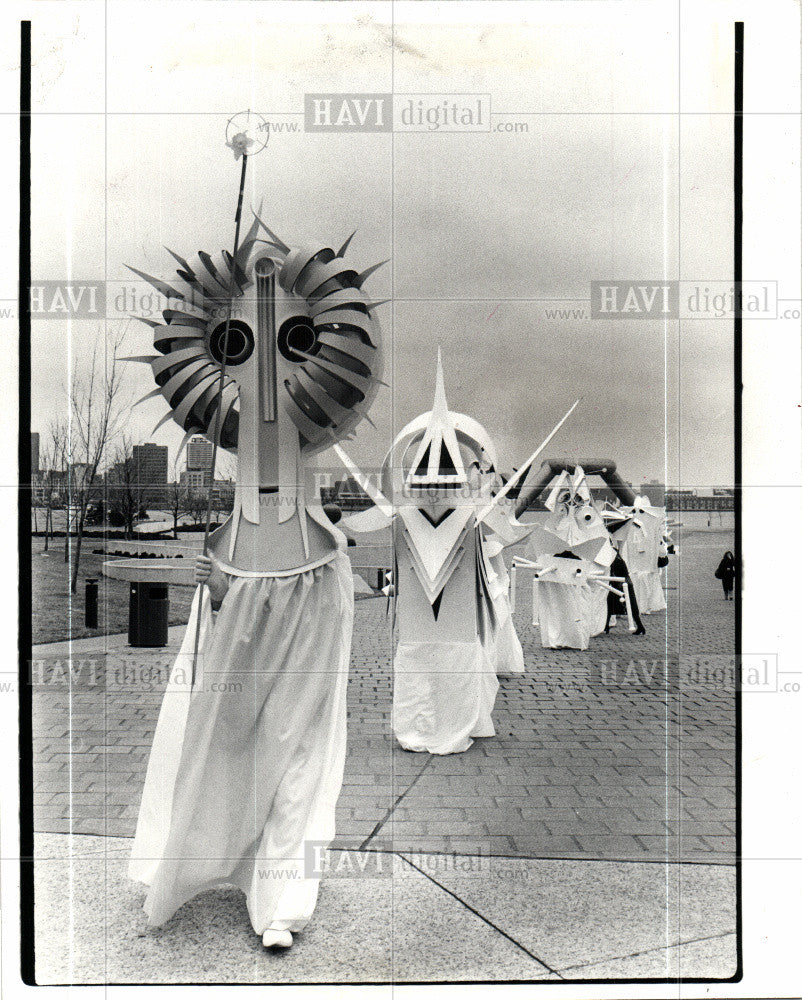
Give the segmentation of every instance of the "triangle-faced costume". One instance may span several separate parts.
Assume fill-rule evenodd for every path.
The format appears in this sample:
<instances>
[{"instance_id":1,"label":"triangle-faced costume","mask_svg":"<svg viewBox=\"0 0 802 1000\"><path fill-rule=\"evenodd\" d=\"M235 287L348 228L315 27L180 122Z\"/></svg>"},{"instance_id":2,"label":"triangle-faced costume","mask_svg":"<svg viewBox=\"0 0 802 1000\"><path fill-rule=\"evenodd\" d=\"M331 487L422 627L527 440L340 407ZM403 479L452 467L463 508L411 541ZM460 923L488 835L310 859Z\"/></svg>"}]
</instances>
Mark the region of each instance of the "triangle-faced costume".
<instances>
[{"instance_id":1,"label":"triangle-faced costume","mask_svg":"<svg viewBox=\"0 0 802 1000\"><path fill-rule=\"evenodd\" d=\"M210 553L226 588L215 616L206 586L198 588L184 642L165 693L149 763L128 873L149 886L145 907L151 925L162 925L184 903L203 890L231 883L244 891L253 928L259 935L301 930L311 918L320 882L304 870L305 845L327 846L334 834L335 807L342 781L346 738L346 692L353 617L353 580L343 534L328 521L309 483L308 458L349 434L372 403L382 372L381 335L372 304L361 287L365 277L342 260L348 242L337 252L328 247L290 248L256 218L236 255L199 253L191 264L176 254L178 278L170 284L137 271L170 301L161 322L149 321L157 354L135 359L150 365L171 417L190 435L202 433L238 455L234 512L210 538ZM199 656L193 656L197 628Z\"/></svg>"},{"instance_id":2,"label":"triangle-faced costume","mask_svg":"<svg viewBox=\"0 0 802 1000\"><path fill-rule=\"evenodd\" d=\"M496 465L495 448L485 429L474 419L448 409L439 353L433 408L407 424L396 437L382 467L381 491L362 480L376 507L343 521L346 530L358 533L392 525L395 559L393 580L398 641L394 657L393 731L404 749L445 755L470 748L473 738L496 734L491 717L498 687L496 677L500 627L511 628L512 622L499 622L496 610L503 581L498 565L503 547L520 540L529 532L490 497L488 477L480 471ZM338 447L345 464L359 479L359 472Z\"/></svg>"}]
</instances>

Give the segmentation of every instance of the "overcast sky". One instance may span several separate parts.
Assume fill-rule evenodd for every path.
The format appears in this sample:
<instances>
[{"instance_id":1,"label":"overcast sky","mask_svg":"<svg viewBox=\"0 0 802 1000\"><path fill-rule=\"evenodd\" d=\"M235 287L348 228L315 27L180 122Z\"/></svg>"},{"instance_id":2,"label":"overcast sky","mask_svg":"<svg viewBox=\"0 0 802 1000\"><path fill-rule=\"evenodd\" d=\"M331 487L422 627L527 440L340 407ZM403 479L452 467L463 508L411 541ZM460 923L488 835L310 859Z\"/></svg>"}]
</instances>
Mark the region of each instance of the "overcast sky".
<instances>
[{"instance_id":1,"label":"overcast sky","mask_svg":"<svg viewBox=\"0 0 802 1000\"><path fill-rule=\"evenodd\" d=\"M496 441L503 469L525 459L578 396L584 400L547 451L550 456L614 458L625 478L637 483L656 478L687 487L726 484L732 480L732 325L715 319L671 324L549 317L547 309L587 309L592 279L728 281L732 272L731 23L685 22L680 47L672 4L399 3L379 3L88 3L79 8L40 3L34 33L33 228L33 279L110 279L115 293L132 284L125 263L169 279L174 267L164 245L184 256L231 246L239 166L224 144L226 120L249 106L273 123L298 123L297 133L273 133L265 152L250 158L246 206L264 203L264 219L286 242L338 244L357 228L348 256L360 268L391 258L367 285L373 298L394 300L378 310L386 339L387 381L370 413L378 429L363 422L349 450L364 465L378 460L401 425L431 405L437 347L442 348L449 405L481 421ZM523 123L526 133L304 134L304 92L490 93L494 124ZM65 410L66 373L103 331L100 324L36 322L33 330L33 428L45 432L49 417ZM151 435L167 404L156 398L133 411L127 428L135 437L176 446L183 433L172 424ZM132 400L154 387L148 368L130 365L126 377ZM129 326L129 353L150 353L150 329L138 322Z\"/></svg>"}]
</instances>

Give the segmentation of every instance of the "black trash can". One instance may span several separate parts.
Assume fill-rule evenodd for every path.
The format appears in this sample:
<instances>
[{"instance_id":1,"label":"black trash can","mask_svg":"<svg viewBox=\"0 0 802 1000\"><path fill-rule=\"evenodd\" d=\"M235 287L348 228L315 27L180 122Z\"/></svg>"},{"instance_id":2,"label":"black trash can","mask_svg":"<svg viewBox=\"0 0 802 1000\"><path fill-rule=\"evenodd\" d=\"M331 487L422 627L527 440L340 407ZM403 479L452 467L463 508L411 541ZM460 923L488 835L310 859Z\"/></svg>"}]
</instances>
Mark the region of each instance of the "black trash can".
<instances>
[{"instance_id":1,"label":"black trash can","mask_svg":"<svg viewBox=\"0 0 802 1000\"><path fill-rule=\"evenodd\" d=\"M129 645L136 647L165 647L168 641L169 589L166 583L131 582L130 586L129 609L129 624L128 637Z\"/></svg>"},{"instance_id":2,"label":"black trash can","mask_svg":"<svg viewBox=\"0 0 802 1000\"><path fill-rule=\"evenodd\" d=\"M98 578L87 578L85 586L85 627L95 629L98 627Z\"/></svg>"}]
</instances>

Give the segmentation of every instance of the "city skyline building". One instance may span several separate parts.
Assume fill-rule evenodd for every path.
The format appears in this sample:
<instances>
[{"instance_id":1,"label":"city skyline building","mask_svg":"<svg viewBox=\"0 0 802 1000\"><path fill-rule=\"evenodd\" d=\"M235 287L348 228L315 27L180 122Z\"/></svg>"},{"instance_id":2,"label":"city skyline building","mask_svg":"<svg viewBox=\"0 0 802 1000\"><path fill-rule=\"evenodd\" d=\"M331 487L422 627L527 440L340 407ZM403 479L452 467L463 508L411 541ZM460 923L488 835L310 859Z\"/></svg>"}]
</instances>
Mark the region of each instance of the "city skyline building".
<instances>
[{"instance_id":1,"label":"city skyline building","mask_svg":"<svg viewBox=\"0 0 802 1000\"><path fill-rule=\"evenodd\" d=\"M132 446L131 460L133 472L133 480L142 491L143 506L151 506L165 502L168 475L168 447L150 442Z\"/></svg>"},{"instance_id":2,"label":"city skyline building","mask_svg":"<svg viewBox=\"0 0 802 1000\"><path fill-rule=\"evenodd\" d=\"M212 462L214 450L212 442L202 435L195 435L189 441L186 451L186 483L191 488L205 488L211 486L213 478Z\"/></svg>"}]
</instances>

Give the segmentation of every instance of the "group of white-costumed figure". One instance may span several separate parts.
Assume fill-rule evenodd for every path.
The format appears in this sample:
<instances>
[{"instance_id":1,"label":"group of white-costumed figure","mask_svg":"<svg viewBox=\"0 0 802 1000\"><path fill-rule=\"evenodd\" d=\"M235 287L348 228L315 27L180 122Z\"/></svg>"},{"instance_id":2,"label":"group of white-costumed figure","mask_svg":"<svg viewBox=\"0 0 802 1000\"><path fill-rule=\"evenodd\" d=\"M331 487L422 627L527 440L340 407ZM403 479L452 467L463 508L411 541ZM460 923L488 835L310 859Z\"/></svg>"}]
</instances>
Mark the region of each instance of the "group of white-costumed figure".
<instances>
[{"instance_id":1,"label":"group of white-costumed figure","mask_svg":"<svg viewBox=\"0 0 802 1000\"><path fill-rule=\"evenodd\" d=\"M588 649L591 638L609 630L619 616L625 616L631 633L646 634L641 616L667 609L660 572L674 548L665 525L665 510L652 506L646 497L636 496L633 504L600 507L592 497L583 468L578 465L561 472L550 485L545 505L550 513L544 524L533 528L527 547L527 556L514 560L514 568L533 570L533 623L539 627L542 647Z\"/></svg>"},{"instance_id":2,"label":"group of white-costumed figure","mask_svg":"<svg viewBox=\"0 0 802 1000\"><path fill-rule=\"evenodd\" d=\"M359 273L344 261L346 248L291 248L256 218L235 253L197 254L192 263L173 253L180 267L171 283L136 271L171 301L160 323L148 319L157 353L134 359L149 364L169 413L190 437L198 432L238 456L234 512L213 534L196 567L197 589L183 643L168 684L154 735L129 869L130 875L148 886L144 907L151 926L161 925L197 893L219 886L238 886L245 895L251 923L266 947L287 948L308 922L317 900L319 876L305 869L306 845L328 846L335 834L335 809L343 778L346 743L346 696L353 618L353 577L343 532L329 521L311 484L310 457L331 446L370 496L374 506L341 522L351 536L390 528L393 538L392 603L395 628L393 730L403 749L434 754L463 753L477 737L493 737L497 677L524 672L523 653L513 623L504 549L528 539L530 562L540 576L540 626L544 644L586 648L588 636L604 629L617 555L580 470L554 484L549 501L551 516L545 526L520 523L509 497L570 413L505 484L498 476L494 442L476 419L448 409L439 352L433 406L399 431L384 461L379 487L370 484L341 447L372 404L382 373L381 332L363 283L375 267ZM633 587L643 611L659 610L663 592L651 566L660 543L660 514L638 499L638 509L608 514L625 539Z\"/></svg>"}]
</instances>

